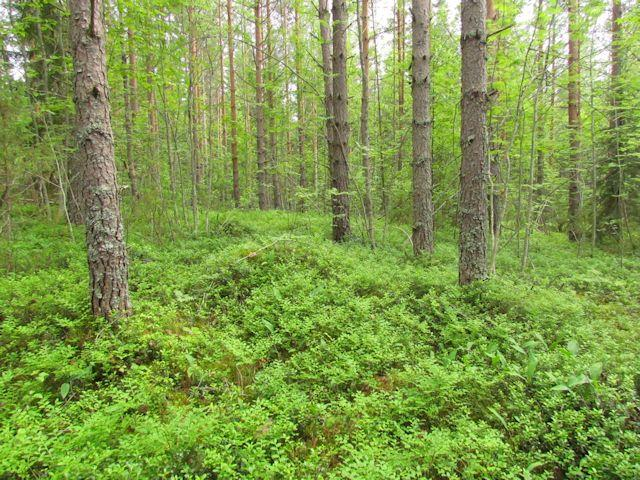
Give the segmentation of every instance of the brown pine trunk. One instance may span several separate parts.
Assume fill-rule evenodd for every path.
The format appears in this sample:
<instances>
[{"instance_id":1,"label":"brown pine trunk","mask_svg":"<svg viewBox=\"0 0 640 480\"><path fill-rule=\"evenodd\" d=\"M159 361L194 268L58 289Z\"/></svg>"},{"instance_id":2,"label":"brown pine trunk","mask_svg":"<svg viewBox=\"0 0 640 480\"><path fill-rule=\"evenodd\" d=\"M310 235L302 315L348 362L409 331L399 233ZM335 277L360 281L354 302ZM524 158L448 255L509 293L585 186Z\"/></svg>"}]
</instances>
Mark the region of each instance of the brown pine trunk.
<instances>
[{"instance_id":1,"label":"brown pine trunk","mask_svg":"<svg viewBox=\"0 0 640 480\"><path fill-rule=\"evenodd\" d=\"M372 247L375 247L375 232L373 208L372 193L373 172L370 155L369 112L369 71L370 67L369 54L369 4L370 0L361 0L362 4L360 23L360 54L362 91L360 121L360 140L362 151L362 160L365 179L364 206L364 214L367 234Z\"/></svg>"},{"instance_id":2,"label":"brown pine trunk","mask_svg":"<svg viewBox=\"0 0 640 480\"><path fill-rule=\"evenodd\" d=\"M262 31L262 9L261 0L256 0L254 7L255 23L255 49L256 81L256 137L257 169L258 194L259 208L263 210L269 209L267 177L267 165L265 135L264 98L264 87L262 71L264 58Z\"/></svg>"},{"instance_id":3,"label":"brown pine trunk","mask_svg":"<svg viewBox=\"0 0 640 480\"><path fill-rule=\"evenodd\" d=\"M568 65L569 73L568 96L568 124L570 136L570 154L568 198L568 239L574 243L581 239L580 218L581 203L580 180L580 172L579 168L581 143L580 138L581 125L580 114L580 48L578 20L579 12L579 0L569 0L568 6L569 24L569 54Z\"/></svg>"},{"instance_id":4,"label":"brown pine trunk","mask_svg":"<svg viewBox=\"0 0 640 480\"><path fill-rule=\"evenodd\" d=\"M333 239L337 242L344 242L350 234L350 225L349 212L350 208L348 159L349 151L348 95L347 78L346 43L348 21L347 14L346 0L334 0L332 5L333 25L333 54L332 61L333 83L333 118L332 127L333 131L331 155L331 173L333 193L332 198L333 224Z\"/></svg>"},{"instance_id":5,"label":"brown pine trunk","mask_svg":"<svg viewBox=\"0 0 640 480\"><path fill-rule=\"evenodd\" d=\"M485 132L487 99L486 86L486 30L485 26L486 6L484 1L472 0L462 0L461 19L461 40L462 62L461 80L462 88L461 119L461 137L462 161L460 175L460 195L459 206L460 240L459 282L463 285L487 278L487 254L486 238L487 214L485 184L486 157Z\"/></svg>"},{"instance_id":6,"label":"brown pine trunk","mask_svg":"<svg viewBox=\"0 0 640 480\"><path fill-rule=\"evenodd\" d=\"M432 154L431 149L432 127L430 105L430 30L431 0L412 0L412 43L413 47L412 70L413 128L413 212L414 220L412 240L415 255L420 255L424 252L433 252L434 244L434 227L432 193Z\"/></svg>"},{"instance_id":7,"label":"brown pine trunk","mask_svg":"<svg viewBox=\"0 0 640 480\"><path fill-rule=\"evenodd\" d=\"M233 29L232 10L232 0L227 0L227 33L229 65L229 87L230 103L231 125L231 154L232 162L233 192L234 204L237 209L240 205L239 169L238 160L237 120L236 93L234 55Z\"/></svg>"},{"instance_id":8,"label":"brown pine trunk","mask_svg":"<svg viewBox=\"0 0 640 480\"><path fill-rule=\"evenodd\" d=\"M93 314L106 317L114 322L117 314L126 315L131 311L128 287L128 267L123 228L120 212L112 129L111 130L106 65L105 36L102 0L70 0L71 40L75 74L74 91L79 159L83 168L83 192L92 310Z\"/></svg>"}]
</instances>

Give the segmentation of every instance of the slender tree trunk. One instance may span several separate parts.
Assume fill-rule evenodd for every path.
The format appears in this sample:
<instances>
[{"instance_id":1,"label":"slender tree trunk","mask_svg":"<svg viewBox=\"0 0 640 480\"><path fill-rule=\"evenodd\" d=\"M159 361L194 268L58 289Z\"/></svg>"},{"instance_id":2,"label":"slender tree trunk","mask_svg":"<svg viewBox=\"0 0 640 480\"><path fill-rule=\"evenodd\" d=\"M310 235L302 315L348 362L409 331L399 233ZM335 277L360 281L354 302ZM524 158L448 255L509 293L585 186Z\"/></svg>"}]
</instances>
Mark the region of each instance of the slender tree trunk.
<instances>
[{"instance_id":1,"label":"slender tree trunk","mask_svg":"<svg viewBox=\"0 0 640 480\"><path fill-rule=\"evenodd\" d=\"M234 204L237 209L240 205L239 167L238 156L237 123L236 91L234 57L233 27L232 10L232 0L227 0L227 35L229 66L229 86L230 104L231 126L231 151L232 165L233 187L233 194Z\"/></svg>"},{"instance_id":2,"label":"slender tree trunk","mask_svg":"<svg viewBox=\"0 0 640 480\"><path fill-rule=\"evenodd\" d=\"M350 208L348 159L349 153L348 93L347 79L346 42L348 22L346 0L334 0L332 5L333 27L333 54L332 61L333 83L333 118L332 127L334 131L331 164L332 187L334 191L332 195L333 225L333 239L337 242L344 242L350 234L350 225L349 212Z\"/></svg>"},{"instance_id":3,"label":"slender tree trunk","mask_svg":"<svg viewBox=\"0 0 640 480\"><path fill-rule=\"evenodd\" d=\"M569 26L569 54L568 65L569 73L568 96L568 122L570 138L570 144L568 202L568 237L570 241L575 242L580 241L582 234L580 224L581 197L580 186L580 171L581 145L580 134L581 130L580 107L580 66L579 13L579 0L569 0L568 4Z\"/></svg>"},{"instance_id":4,"label":"slender tree trunk","mask_svg":"<svg viewBox=\"0 0 640 480\"><path fill-rule=\"evenodd\" d=\"M415 255L420 255L425 251L431 253L434 247L434 217L432 195L432 154L431 150L432 136L431 106L430 97L430 59L431 55L430 32L431 0L412 0L412 43L413 47L412 70L413 128L413 231L412 240Z\"/></svg>"},{"instance_id":5,"label":"slender tree trunk","mask_svg":"<svg viewBox=\"0 0 640 480\"><path fill-rule=\"evenodd\" d=\"M332 166L332 160L333 156L332 151L334 131L333 130L333 94L331 40L330 20L330 13L328 9L328 0L319 0L319 18L321 45L324 92L325 121L325 125L327 145L327 154L329 162L329 171L331 175L333 171Z\"/></svg>"},{"instance_id":6,"label":"slender tree trunk","mask_svg":"<svg viewBox=\"0 0 640 480\"><path fill-rule=\"evenodd\" d=\"M487 204L485 188L486 160L485 130L487 97L486 88L486 33L485 26L486 6L484 1L472 0L462 0L461 27L462 71L461 137L462 161L460 175L460 201L459 205L460 227L460 250L459 281L462 285L487 278L486 234L487 220Z\"/></svg>"},{"instance_id":7,"label":"slender tree trunk","mask_svg":"<svg viewBox=\"0 0 640 480\"><path fill-rule=\"evenodd\" d=\"M158 109L155 88L155 84L153 60L150 54L146 59L147 89L148 119L147 117L150 139L150 149L151 171L154 178L155 186L158 192L162 192L161 172L160 161L160 135L158 117Z\"/></svg>"},{"instance_id":8,"label":"slender tree trunk","mask_svg":"<svg viewBox=\"0 0 640 480\"><path fill-rule=\"evenodd\" d=\"M360 40L359 44L360 50L361 78L362 90L360 120L360 140L362 151L362 161L365 181L364 204L364 216L368 239L372 247L375 247L375 231L372 194L373 171L371 163L370 152L369 115L369 72L370 68L369 51L369 4L370 0L358 0L362 6L359 13L359 19Z\"/></svg>"},{"instance_id":9,"label":"slender tree trunk","mask_svg":"<svg viewBox=\"0 0 640 480\"><path fill-rule=\"evenodd\" d=\"M280 173L278 167L278 147L276 134L277 128L277 123L274 93L274 77L273 64L267 68L267 77L266 98L269 115L268 114L269 124L269 160L271 169L271 181L273 188L273 204L275 209L283 209L284 206ZM267 65L271 64L274 57L273 38L273 30L271 18L271 0L266 0L266 11L267 33L266 41L267 51Z\"/></svg>"},{"instance_id":10,"label":"slender tree trunk","mask_svg":"<svg viewBox=\"0 0 640 480\"><path fill-rule=\"evenodd\" d=\"M203 172L200 133L200 87L199 68L198 64L199 58L196 22L195 15L195 7L191 4L187 7L188 21L188 39L189 45L188 68L189 90L188 114L190 137L191 179L191 202L194 233L197 234L199 222L199 186L202 180Z\"/></svg>"},{"instance_id":11,"label":"slender tree trunk","mask_svg":"<svg viewBox=\"0 0 640 480\"><path fill-rule=\"evenodd\" d=\"M305 147L304 112L304 95L302 79L302 32L300 22L299 3L294 1L294 24L295 46L295 61L296 83L297 132L298 153L300 165L299 172L299 185L302 190L306 189L308 185L306 170ZM304 197L300 197L298 203L300 209L304 211L305 205Z\"/></svg>"},{"instance_id":12,"label":"slender tree trunk","mask_svg":"<svg viewBox=\"0 0 640 480\"><path fill-rule=\"evenodd\" d=\"M405 0L397 0L397 48L398 102L398 117L399 127L397 132L400 136L398 145L397 160L397 167L398 171L402 170L404 161L404 153L403 151L404 137L403 133L404 129L404 114L405 92L405 77L404 72L405 50Z\"/></svg>"},{"instance_id":13,"label":"slender tree trunk","mask_svg":"<svg viewBox=\"0 0 640 480\"><path fill-rule=\"evenodd\" d=\"M606 222L605 231L613 235L619 235L622 239L622 215L623 207L622 184L624 176L623 165L620 152L619 130L623 123L620 108L621 91L620 78L622 66L622 59L620 43L621 35L620 20L622 16L622 0L611 0L611 41L610 52L611 58L610 83L611 87L610 100L609 132L608 153L610 167L606 170L603 184L602 209L601 221Z\"/></svg>"},{"instance_id":14,"label":"slender tree trunk","mask_svg":"<svg viewBox=\"0 0 640 480\"><path fill-rule=\"evenodd\" d=\"M130 186L131 194L134 200L139 200L137 169L137 163L134 157L133 146L133 120L132 116L130 84L128 70L126 66L123 76L123 92L124 114L124 122L126 141L126 166L130 182ZM123 52L122 59L123 65L127 66L127 55Z\"/></svg>"},{"instance_id":15,"label":"slender tree trunk","mask_svg":"<svg viewBox=\"0 0 640 480\"><path fill-rule=\"evenodd\" d=\"M101 0L70 0L71 40L75 75L74 90L79 158L83 168L83 194L91 296L91 305L93 314L106 317L115 323L117 315L127 315L131 310L128 286L128 266L122 221L120 213L113 140L110 118L109 96L107 80L103 5Z\"/></svg>"},{"instance_id":16,"label":"slender tree trunk","mask_svg":"<svg viewBox=\"0 0 640 480\"><path fill-rule=\"evenodd\" d=\"M254 7L255 23L255 54L256 76L256 141L258 194L259 208L263 210L269 209L267 175L267 165L265 135L264 96L263 70L264 54L263 49L264 47L262 35L262 7L261 0L256 0Z\"/></svg>"}]
</instances>

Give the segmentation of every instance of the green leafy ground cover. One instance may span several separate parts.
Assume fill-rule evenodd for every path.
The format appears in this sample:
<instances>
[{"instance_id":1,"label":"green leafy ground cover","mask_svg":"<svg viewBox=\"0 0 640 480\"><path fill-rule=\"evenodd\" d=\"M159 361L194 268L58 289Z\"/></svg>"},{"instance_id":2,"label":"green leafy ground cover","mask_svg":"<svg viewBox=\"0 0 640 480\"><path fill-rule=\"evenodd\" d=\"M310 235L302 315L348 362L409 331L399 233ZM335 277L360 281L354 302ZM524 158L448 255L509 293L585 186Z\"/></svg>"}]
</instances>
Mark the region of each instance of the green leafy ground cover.
<instances>
[{"instance_id":1,"label":"green leafy ground cover","mask_svg":"<svg viewBox=\"0 0 640 480\"><path fill-rule=\"evenodd\" d=\"M499 261L499 276L482 285L463 289L456 285L456 244L453 236L442 232L434 257L413 260L401 232L391 228L389 240L374 252L358 242L337 246L328 241L327 217L281 213L228 212L212 215L210 232L194 240L185 233L165 242L130 225L131 289L136 312L115 333L88 314L85 260L80 230L72 243L65 227L23 221L13 242L0 243L0 478L201 479L463 479L640 478L640 261L599 252L579 257L560 235L535 236L531 271L521 275L512 243Z\"/></svg>"}]
</instances>

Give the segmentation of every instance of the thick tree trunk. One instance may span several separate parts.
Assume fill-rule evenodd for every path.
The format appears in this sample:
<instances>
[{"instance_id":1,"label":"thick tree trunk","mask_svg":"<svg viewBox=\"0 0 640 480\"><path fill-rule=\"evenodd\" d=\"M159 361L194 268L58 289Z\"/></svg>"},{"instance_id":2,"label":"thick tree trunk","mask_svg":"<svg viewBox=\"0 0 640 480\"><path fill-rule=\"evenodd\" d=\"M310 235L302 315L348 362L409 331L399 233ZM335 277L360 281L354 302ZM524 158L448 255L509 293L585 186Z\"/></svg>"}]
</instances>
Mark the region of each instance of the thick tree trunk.
<instances>
[{"instance_id":1,"label":"thick tree trunk","mask_svg":"<svg viewBox=\"0 0 640 480\"><path fill-rule=\"evenodd\" d=\"M430 105L430 30L431 0L412 0L412 43L413 47L412 70L413 132L413 213L414 220L412 240L415 255L420 255L424 252L432 252L434 247L434 227L432 193L432 154L431 149L432 127Z\"/></svg>"},{"instance_id":2,"label":"thick tree trunk","mask_svg":"<svg viewBox=\"0 0 640 480\"><path fill-rule=\"evenodd\" d=\"M570 138L570 144L568 201L568 240L575 242L581 240L580 216L581 204L580 179L580 151L581 147L580 134L581 129L580 110L580 46L578 21L579 11L579 0L569 0L568 6L569 24L569 51L568 66L569 72L568 95L568 123Z\"/></svg>"},{"instance_id":3,"label":"thick tree trunk","mask_svg":"<svg viewBox=\"0 0 640 480\"><path fill-rule=\"evenodd\" d=\"M71 40L75 72L74 95L79 153L79 159L83 166L83 191L86 233L90 279L92 312L114 321L117 314L127 315L131 309L128 287L128 267L123 228L119 207L119 199L114 156L113 136L111 127L106 66L105 33L103 18L103 5L101 0L70 0Z\"/></svg>"},{"instance_id":4,"label":"thick tree trunk","mask_svg":"<svg viewBox=\"0 0 640 480\"><path fill-rule=\"evenodd\" d=\"M332 5L333 25L333 54L332 61L333 83L333 119L332 126L333 130L331 156L331 172L333 193L332 198L333 224L333 239L337 242L344 242L350 234L350 220L349 175L348 166L349 144L348 100L346 46L347 28L348 24L346 0L334 0Z\"/></svg>"},{"instance_id":5,"label":"thick tree trunk","mask_svg":"<svg viewBox=\"0 0 640 480\"><path fill-rule=\"evenodd\" d=\"M459 243L460 249L459 282L463 285L487 278L487 250L486 239L487 217L487 202L485 189L486 161L485 127L487 98L486 88L486 31L485 27L486 5L484 0L462 0L461 29L462 72L461 137L462 161L460 175L460 199L459 206L460 236Z\"/></svg>"},{"instance_id":6,"label":"thick tree trunk","mask_svg":"<svg viewBox=\"0 0 640 480\"><path fill-rule=\"evenodd\" d=\"M360 28L360 52L362 95L361 101L360 124L360 140L362 151L362 160L365 180L364 205L364 214L367 234L372 247L375 247L375 231L372 194L373 172L370 155L369 112L369 72L370 68L369 53L369 4L370 0L360 0L362 5L359 22Z\"/></svg>"},{"instance_id":7,"label":"thick tree trunk","mask_svg":"<svg viewBox=\"0 0 640 480\"><path fill-rule=\"evenodd\" d=\"M231 151L232 165L233 187L233 194L234 204L236 208L240 206L239 168L238 159L237 121L236 92L234 57L233 27L232 12L232 0L227 0L227 34L228 46L229 68L229 87L230 103L231 125Z\"/></svg>"}]
</instances>

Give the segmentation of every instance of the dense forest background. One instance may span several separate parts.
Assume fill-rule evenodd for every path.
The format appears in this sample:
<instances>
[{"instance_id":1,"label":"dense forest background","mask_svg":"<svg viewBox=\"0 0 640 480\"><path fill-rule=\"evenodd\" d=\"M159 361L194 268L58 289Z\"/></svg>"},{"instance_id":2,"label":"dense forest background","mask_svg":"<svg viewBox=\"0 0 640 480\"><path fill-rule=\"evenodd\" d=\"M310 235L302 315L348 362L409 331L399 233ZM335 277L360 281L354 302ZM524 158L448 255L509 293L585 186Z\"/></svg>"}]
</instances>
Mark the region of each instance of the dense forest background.
<instances>
[{"instance_id":1,"label":"dense forest background","mask_svg":"<svg viewBox=\"0 0 640 480\"><path fill-rule=\"evenodd\" d=\"M322 54L317 4L305 2L264 1L258 10L259 46L256 42L256 12L254 4L216 2L117 2L106 2L108 75L119 182L127 219L144 218L163 236L189 224L195 233L206 227L209 210L236 207L327 211L331 192L326 141ZM627 250L633 248L638 212L638 61L639 12L635 2L582 1L575 14L574 37L579 46L575 76L579 109L574 148L567 113L569 98L568 6L563 2L500 1L489 8L487 73L490 102L487 123L490 170L488 187L495 223L492 254L499 252L499 236L523 246L531 230L566 231L569 227L568 187L575 182L579 199L577 240L587 248L592 242ZM74 167L73 72L68 30L68 13L64 3L44 0L11 2L2 7L2 233L11 236L12 217L22 204L35 205L40 215L77 223L78 199L72 186L79 173ZM376 221L383 219L384 227L373 234L383 241L390 223L411 223L411 22L409 6L401 0L395 4L372 5L368 23L368 138L364 142L359 125L362 101L361 42L363 21L354 1L349 3L346 49L350 124L349 161L351 208L362 225L353 231L367 239L366 212L369 200ZM431 12L431 114L433 118L433 201L438 229L457 224L460 143L459 28L455 6L436 1ZM256 138L258 127L263 138L258 156ZM256 61L262 78L256 84ZM365 156L371 172L362 167ZM256 87L263 100L257 105Z\"/></svg>"}]
</instances>

